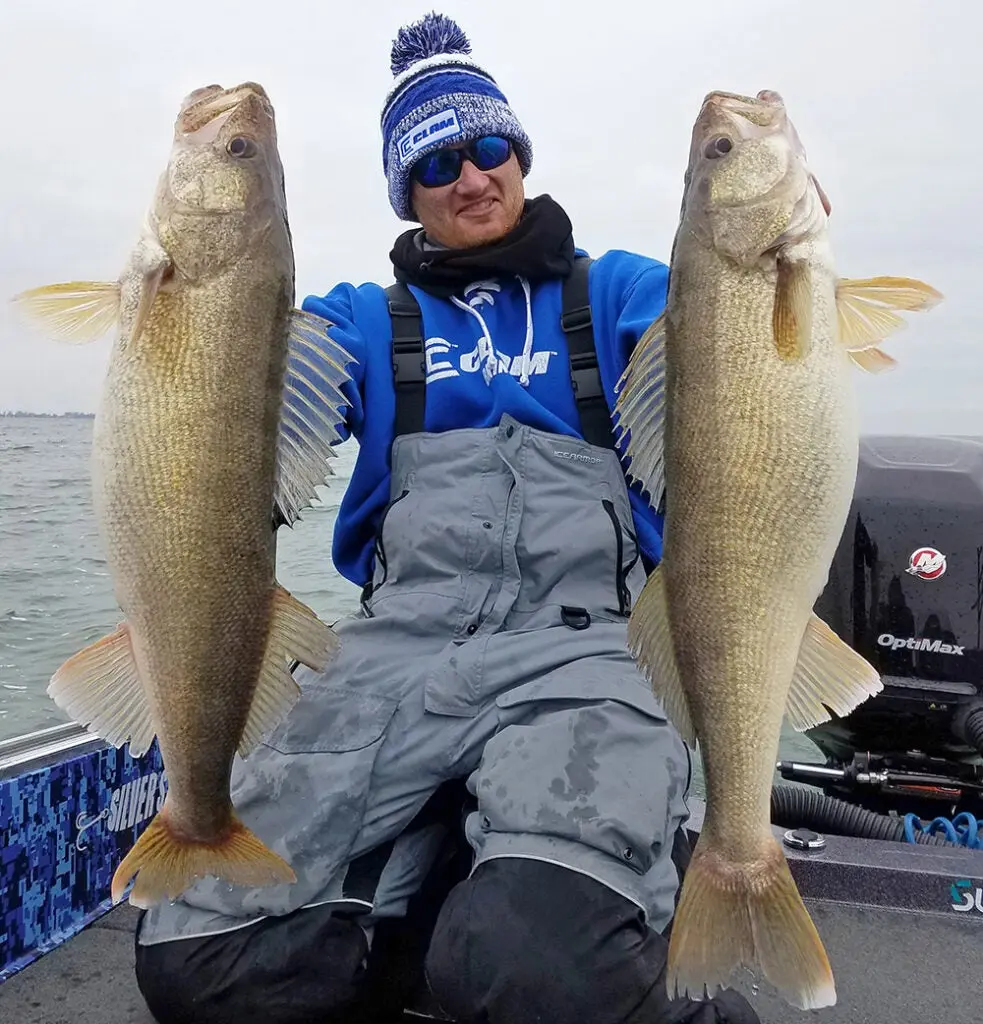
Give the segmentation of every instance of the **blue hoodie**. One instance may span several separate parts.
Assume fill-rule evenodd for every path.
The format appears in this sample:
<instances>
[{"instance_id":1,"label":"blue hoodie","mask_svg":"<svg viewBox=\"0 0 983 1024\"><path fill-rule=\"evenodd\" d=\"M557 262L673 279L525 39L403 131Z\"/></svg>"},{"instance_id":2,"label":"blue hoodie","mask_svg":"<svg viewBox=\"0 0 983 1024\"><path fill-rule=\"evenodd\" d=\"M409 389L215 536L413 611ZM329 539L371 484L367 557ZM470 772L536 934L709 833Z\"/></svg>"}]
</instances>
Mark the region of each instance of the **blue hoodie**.
<instances>
[{"instance_id":1,"label":"blue hoodie","mask_svg":"<svg viewBox=\"0 0 983 1024\"><path fill-rule=\"evenodd\" d=\"M421 307L427 369L425 427L427 432L498 426L503 413L539 430L581 438L564 334L560 328L561 280L553 280L531 286L524 278L504 277L472 282L459 296L440 300L410 285ZM390 448L394 434L395 402L391 356L391 329L385 292L378 284L342 284L323 297L308 296L302 308L332 322L331 336L354 357L353 380L341 388L351 406L340 436L357 438L361 448L337 518L333 542L333 560L338 572L360 587L372 578L373 544L378 518L390 498ZM651 258L612 249L590 265L589 292L600 377L609 409L614 408L614 388L642 332L664 311L669 267ZM662 522L636 484L628 490L642 554L654 564L660 561Z\"/></svg>"}]
</instances>

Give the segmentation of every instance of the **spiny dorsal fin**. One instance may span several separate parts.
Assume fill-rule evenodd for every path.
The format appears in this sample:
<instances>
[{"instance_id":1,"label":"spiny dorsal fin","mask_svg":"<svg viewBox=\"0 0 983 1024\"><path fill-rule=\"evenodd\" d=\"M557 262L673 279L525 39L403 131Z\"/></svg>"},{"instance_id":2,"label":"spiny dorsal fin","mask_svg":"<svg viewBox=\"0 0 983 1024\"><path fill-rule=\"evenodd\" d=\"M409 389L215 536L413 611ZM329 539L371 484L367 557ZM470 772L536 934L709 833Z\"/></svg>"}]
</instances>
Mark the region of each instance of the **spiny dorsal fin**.
<instances>
[{"instance_id":1,"label":"spiny dorsal fin","mask_svg":"<svg viewBox=\"0 0 983 1024\"><path fill-rule=\"evenodd\" d=\"M626 433L631 434L625 454L630 461L626 473L629 479L639 482L653 507L657 507L661 499L664 485L664 450L663 437L665 406L665 351L666 315L664 311L644 333L636 345L625 369L615 388L617 398L614 410L617 444L621 444Z\"/></svg>"},{"instance_id":2,"label":"spiny dorsal fin","mask_svg":"<svg viewBox=\"0 0 983 1024\"><path fill-rule=\"evenodd\" d=\"M315 499L317 486L323 485L332 471L328 461L336 455L331 445L340 438L337 428L344 418L343 411L349 404L339 388L351 378L345 367L355 360L328 335L330 323L312 314L295 310L291 317L288 345L288 358L277 450L277 475L274 512L280 522L292 525L299 517L299 513Z\"/></svg>"}]
</instances>

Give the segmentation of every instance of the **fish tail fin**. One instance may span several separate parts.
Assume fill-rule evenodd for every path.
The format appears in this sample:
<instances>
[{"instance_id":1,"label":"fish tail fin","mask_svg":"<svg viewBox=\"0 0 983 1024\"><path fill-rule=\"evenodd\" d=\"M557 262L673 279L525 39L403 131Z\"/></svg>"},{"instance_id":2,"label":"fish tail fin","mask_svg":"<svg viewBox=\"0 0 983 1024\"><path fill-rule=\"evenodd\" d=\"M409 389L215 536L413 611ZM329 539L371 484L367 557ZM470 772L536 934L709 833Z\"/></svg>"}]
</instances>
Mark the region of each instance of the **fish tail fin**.
<instances>
[{"instance_id":1,"label":"fish tail fin","mask_svg":"<svg viewBox=\"0 0 983 1024\"><path fill-rule=\"evenodd\" d=\"M233 814L228 828L217 842L208 843L189 841L176 835L163 812L157 814L119 865L112 879L112 898L115 903L120 901L128 883L136 874L136 879L128 902L145 910L163 899L175 899L197 879L209 876L219 877L228 883L254 887L295 882L297 878L290 866L267 846Z\"/></svg>"},{"instance_id":2,"label":"fish tail fin","mask_svg":"<svg viewBox=\"0 0 983 1024\"><path fill-rule=\"evenodd\" d=\"M713 996L718 988L726 986L733 971L742 966L759 970L787 1002L804 1010L836 1004L834 978L823 943L801 898L782 851L775 840L770 837L760 859L748 864L737 864L715 849L712 842L701 850L702 837L687 868L672 929L667 965L667 986L670 997L683 994L695 999Z\"/></svg>"}]
</instances>

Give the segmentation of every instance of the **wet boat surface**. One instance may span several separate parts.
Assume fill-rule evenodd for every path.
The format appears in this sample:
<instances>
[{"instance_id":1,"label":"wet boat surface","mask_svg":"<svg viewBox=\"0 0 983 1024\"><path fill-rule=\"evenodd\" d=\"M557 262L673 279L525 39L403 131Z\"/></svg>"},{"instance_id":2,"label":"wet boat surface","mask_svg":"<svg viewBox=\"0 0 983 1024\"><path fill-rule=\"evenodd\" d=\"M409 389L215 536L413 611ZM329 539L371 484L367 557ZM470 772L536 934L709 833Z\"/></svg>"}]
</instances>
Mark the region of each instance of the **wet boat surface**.
<instances>
[{"instance_id":1,"label":"wet boat surface","mask_svg":"<svg viewBox=\"0 0 983 1024\"><path fill-rule=\"evenodd\" d=\"M896 1024L899 1020L932 1024L977 1024L983 1016L983 857L980 851L828 836L824 847L810 852L786 848L793 873L831 958L837 983L838 1005L806 1013L783 1004L764 983L755 991L749 979L738 984L758 1011L763 1024L791 1024L808 1021L824 1024ZM133 977L136 910L123 903L0 985L0 1020L8 1024L153 1024ZM423 1002L402 1021L431 1020ZM702 804L693 802L692 837L702 821Z\"/></svg>"}]
</instances>

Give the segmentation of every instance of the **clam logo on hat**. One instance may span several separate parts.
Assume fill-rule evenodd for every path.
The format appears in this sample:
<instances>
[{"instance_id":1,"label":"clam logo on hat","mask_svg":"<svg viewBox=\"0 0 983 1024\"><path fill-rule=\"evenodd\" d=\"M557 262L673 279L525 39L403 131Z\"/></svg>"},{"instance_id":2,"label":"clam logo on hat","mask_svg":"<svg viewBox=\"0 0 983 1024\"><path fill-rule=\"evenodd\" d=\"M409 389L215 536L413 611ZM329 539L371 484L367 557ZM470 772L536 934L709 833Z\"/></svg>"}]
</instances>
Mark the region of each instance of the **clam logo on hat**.
<instances>
[{"instance_id":1,"label":"clam logo on hat","mask_svg":"<svg viewBox=\"0 0 983 1024\"><path fill-rule=\"evenodd\" d=\"M460 136L463 132L456 109L448 108L429 117L403 135L398 142L399 159L404 163L422 147L433 142Z\"/></svg>"},{"instance_id":2,"label":"clam logo on hat","mask_svg":"<svg viewBox=\"0 0 983 1024\"><path fill-rule=\"evenodd\" d=\"M911 554L908 567L905 572L925 580L936 580L946 573L947 565L946 556L933 547L921 547Z\"/></svg>"}]
</instances>

